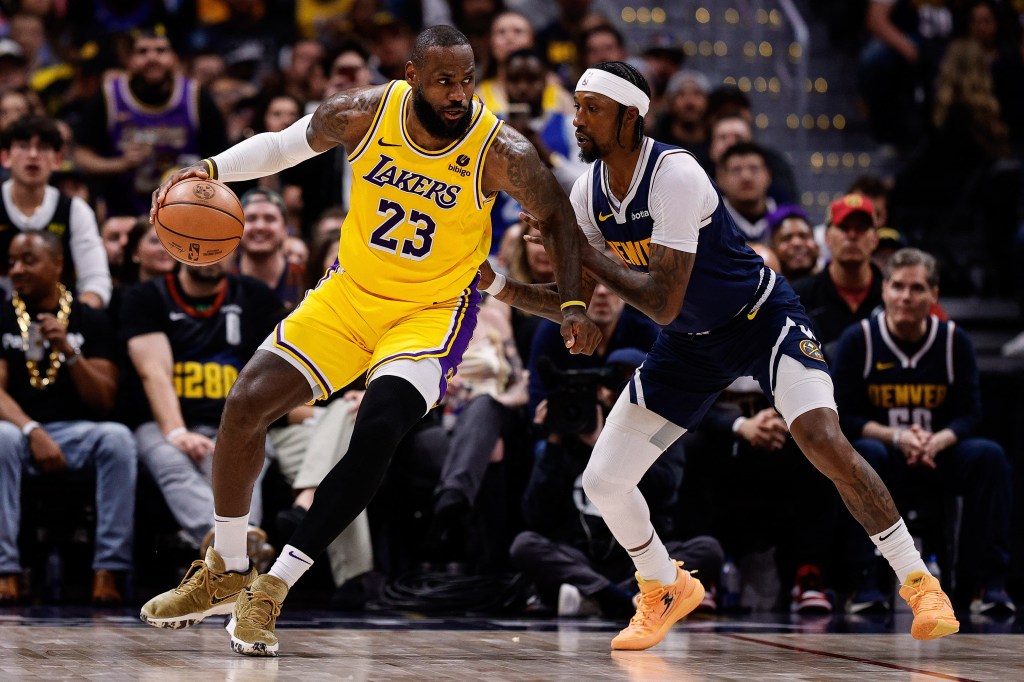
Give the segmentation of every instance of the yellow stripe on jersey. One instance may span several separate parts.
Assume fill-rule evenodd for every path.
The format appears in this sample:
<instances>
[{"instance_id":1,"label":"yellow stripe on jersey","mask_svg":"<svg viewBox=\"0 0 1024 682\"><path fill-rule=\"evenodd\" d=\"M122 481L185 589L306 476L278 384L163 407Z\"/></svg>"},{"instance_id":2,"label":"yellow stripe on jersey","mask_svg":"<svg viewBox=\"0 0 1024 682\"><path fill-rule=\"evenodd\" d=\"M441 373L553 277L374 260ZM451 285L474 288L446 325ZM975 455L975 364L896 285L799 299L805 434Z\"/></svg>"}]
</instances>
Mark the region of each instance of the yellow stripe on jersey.
<instances>
[{"instance_id":1,"label":"yellow stripe on jersey","mask_svg":"<svg viewBox=\"0 0 1024 682\"><path fill-rule=\"evenodd\" d=\"M427 304L454 299L469 285L490 249L490 198L481 197L480 179L486 153L502 123L474 97L472 104L472 122L464 135L439 151L420 148L407 134L404 118L412 112L412 88L405 80L390 83L369 131L351 158L353 177L350 210L342 231L338 261L357 285L381 298Z\"/></svg>"}]
</instances>

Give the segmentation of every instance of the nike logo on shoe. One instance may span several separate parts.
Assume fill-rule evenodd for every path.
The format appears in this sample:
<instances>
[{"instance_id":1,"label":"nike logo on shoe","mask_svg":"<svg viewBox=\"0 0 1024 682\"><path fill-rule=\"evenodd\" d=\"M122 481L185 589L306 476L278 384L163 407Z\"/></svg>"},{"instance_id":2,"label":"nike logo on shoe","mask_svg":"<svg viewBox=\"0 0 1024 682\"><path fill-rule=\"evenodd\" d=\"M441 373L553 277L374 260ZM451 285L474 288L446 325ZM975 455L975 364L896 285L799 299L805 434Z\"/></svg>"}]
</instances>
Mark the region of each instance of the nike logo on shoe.
<instances>
[{"instance_id":1,"label":"nike logo on shoe","mask_svg":"<svg viewBox=\"0 0 1024 682\"><path fill-rule=\"evenodd\" d=\"M211 605L216 605L227 601L236 600L241 591L235 592L227 596L220 598L211 595L210 600Z\"/></svg>"},{"instance_id":2,"label":"nike logo on shoe","mask_svg":"<svg viewBox=\"0 0 1024 682\"><path fill-rule=\"evenodd\" d=\"M310 566L312 562L307 561L296 555L290 550L289 549L288 555L295 559L296 559Z\"/></svg>"}]
</instances>

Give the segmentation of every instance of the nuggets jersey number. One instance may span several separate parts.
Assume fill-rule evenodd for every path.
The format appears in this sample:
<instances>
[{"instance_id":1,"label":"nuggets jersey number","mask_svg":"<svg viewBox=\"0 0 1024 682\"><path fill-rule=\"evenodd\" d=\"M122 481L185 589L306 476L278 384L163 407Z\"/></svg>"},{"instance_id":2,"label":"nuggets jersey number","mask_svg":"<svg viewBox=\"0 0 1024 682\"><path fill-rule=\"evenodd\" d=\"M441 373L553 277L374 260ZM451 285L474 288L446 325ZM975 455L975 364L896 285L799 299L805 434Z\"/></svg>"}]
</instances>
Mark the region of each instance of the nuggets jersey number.
<instances>
[{"instance_id":1,"label":"nuggets jersey number","mask_svg":"<svg viewBox=\"0 0 1024 682\"><path fill-rule=\"evenodd\" d=\"M338 263L361 288L383 298L430 304L455 298L469 285L491 246L490 210L494 197L484 197L481 187L484 158L502 123L474 97L469 130L460 138L438 152L421 148L412 140L405 126L406 113L412 108L413 89L406 81L394 81L388 86L367 134L349 157L353 173L351 209L342 230Z\"/></svg>"}]
</instances>

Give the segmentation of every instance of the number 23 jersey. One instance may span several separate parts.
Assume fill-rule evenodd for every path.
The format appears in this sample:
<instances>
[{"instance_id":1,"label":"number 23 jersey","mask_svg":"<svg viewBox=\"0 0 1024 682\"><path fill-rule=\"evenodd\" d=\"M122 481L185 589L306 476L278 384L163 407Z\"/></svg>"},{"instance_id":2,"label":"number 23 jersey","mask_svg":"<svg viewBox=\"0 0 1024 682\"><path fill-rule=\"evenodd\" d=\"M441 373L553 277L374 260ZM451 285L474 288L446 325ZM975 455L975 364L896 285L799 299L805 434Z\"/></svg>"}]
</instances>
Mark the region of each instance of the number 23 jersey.
<instances>
[{"instance_id":1,"label":"number 23 jersey","mask_svg":"<svg viewBox=\"0 0 1024 682\"><path fill-rule=\"evenodd\" d=\"M406 112L412 108L413 89L406 81L393 81L387 88L369 130L349 157L353 174L350 211L342 229L338 263L361 288L382 298L430 304L455 298L468 286L491 248L490 210L495 196L483 196L481 184L484 159L502 123L474 97L471 106L471 122L465 134L440 151L429 151L415 144L405 126Z\"/></svg>"}]
</instances>

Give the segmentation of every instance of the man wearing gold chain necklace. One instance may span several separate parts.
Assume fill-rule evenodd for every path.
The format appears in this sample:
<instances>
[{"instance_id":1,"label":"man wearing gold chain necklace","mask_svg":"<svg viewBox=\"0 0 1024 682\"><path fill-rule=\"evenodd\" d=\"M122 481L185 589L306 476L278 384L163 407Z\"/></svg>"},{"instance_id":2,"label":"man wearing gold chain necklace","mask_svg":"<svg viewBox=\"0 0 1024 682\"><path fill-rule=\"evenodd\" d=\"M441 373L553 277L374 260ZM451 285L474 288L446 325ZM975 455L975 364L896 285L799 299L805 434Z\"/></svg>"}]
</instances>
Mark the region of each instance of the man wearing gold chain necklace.
<instances>
[{"instance_id":1,"label":"man wearing gold chain necklace","mask_svg":"<svg viewBox=\"0 0 1024 682\"><path fill-rule=\"evenodd\" d=\"M20 598L18 541L22 475L45 475L66 470L91 469L95 471L97 520L92 598L95 604L120 604L119 578L131 567L137 453L131 432L123 424L97 421L113 408L118 385L112 329L105 314L78 301L60 282L64 249L59 237L47 231L32 231L16 235L10 244L10 273L13 289L11 300L0 305L0 518L0 604L15 602Z\"/></svg>"}]
</instances>

